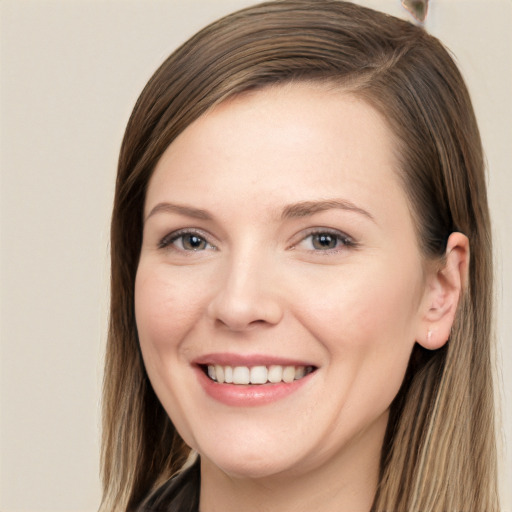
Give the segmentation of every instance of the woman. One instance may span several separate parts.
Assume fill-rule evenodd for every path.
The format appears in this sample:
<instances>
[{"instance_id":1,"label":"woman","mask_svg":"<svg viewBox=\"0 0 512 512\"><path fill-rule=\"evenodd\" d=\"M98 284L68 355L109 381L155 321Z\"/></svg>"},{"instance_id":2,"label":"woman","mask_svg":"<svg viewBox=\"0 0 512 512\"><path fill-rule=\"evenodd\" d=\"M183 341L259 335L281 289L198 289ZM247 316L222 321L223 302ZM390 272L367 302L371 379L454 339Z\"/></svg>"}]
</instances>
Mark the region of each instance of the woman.
<instances>
[{"instance_id":1,"label":"woman","mask_svg":"<svg viewBox=\"0 0 512 512\"><path fill-rule=\"evenodd\" d=\"M277 0L235 13L199 32L165 61L141 94L128 125L121 151L112 224L112 302L105 380L103 465L105 488L102 510L211 510L498 511L491 362L491 243L481 144L470 100L461 76L442 44L416 26L365 8L338 1ZM169 481L187 462L190 467Z\"/></svg>"}]
</instances>

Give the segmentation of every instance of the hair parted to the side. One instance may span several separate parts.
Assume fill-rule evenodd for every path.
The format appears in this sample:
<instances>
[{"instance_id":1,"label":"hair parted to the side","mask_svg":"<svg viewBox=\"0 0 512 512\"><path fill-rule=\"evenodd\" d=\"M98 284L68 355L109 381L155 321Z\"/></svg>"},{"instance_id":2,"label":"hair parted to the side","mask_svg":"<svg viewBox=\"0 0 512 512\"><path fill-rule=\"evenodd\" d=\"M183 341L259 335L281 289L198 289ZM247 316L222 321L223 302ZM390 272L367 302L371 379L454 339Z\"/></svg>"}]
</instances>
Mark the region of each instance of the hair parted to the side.
<instances>
[{"instance_id":1,"label":"hair parted to the side","mask_svg":"<svg viewBox=\"0 0 512 512\"><path fill-rule=\"evenodd\" d=\"M401 177L416 222L419 244L426 259L442 259L448 234L458 230L470 238L471 256L468 285L463 295L449 341L444 348L430 352L416 345L402 388L393 403L382 456L380 483L372 510L392 512L498 511L491 348L492 298L491 240L482 148L477 125L466 86L454 62L440 42L419 27L393 17L346 2L334 0L275 0L234 13L203 29L172 54L155 73L139 97L127 127L120 154L111 231L111 311L104 384L102 461L104 490L101 512L120 512L132 509L156 483L161 482L180 469L189 453L150 386L139 349L134 312L134 285L142 239L142 216L147 184L162 153L186 127L217 103L245 91L292 81L321 81L331 83L366 100L382 113L394 133Z\"/></svg>"}]
</instances>

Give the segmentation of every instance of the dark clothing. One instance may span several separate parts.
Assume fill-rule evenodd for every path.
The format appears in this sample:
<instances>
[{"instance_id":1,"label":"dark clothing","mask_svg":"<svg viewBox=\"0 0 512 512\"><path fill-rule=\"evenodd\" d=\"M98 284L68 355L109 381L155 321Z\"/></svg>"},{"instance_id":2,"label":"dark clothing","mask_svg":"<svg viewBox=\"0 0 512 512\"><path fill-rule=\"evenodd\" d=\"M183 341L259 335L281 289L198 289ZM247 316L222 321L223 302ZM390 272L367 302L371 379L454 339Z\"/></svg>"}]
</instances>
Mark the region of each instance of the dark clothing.
<instances>
[{"instance_id":1,"label":"dark clothing","mask_svg":"<svg viewBox=\"0 0 512 512\"><path fill-rule=\"evenodd\" d=\"M199 458L193 465L175 476L151 493L141 504L135 512L199 512L200 467Z\"/></svg>"}]
</instances>

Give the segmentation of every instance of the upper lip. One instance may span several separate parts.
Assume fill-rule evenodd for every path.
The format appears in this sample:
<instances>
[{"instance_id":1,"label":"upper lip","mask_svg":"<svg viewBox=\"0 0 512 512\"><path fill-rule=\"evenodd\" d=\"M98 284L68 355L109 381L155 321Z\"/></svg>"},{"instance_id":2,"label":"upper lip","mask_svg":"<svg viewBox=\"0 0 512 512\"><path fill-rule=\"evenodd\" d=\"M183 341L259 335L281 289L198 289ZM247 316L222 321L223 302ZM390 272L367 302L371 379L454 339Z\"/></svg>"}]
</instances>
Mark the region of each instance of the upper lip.
<instances>
[{"instance_id":1,"label":"upper lip","mask_svg":"<svg viewBox=\"0 0 512 512\"><path fill-rule=\"evenodd\" d=\"M269 366L273 365L290 366L315 366L311 362L292 358L261 354L244 354L222 353L212 353L208 354L202 355L193 360L192 363L198 365L204 365L239 366L245 366L249 367L258 366Z\"/></svg>"}]
</instances>

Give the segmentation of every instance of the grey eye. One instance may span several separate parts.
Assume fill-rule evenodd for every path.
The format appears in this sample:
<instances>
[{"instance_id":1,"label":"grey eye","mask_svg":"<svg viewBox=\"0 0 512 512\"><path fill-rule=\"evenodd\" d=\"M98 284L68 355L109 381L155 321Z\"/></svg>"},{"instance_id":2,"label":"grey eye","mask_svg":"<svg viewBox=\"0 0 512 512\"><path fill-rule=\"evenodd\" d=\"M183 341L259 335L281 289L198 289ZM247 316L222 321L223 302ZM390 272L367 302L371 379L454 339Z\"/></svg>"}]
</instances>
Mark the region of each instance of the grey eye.
<instances>
[{"instance_id":1,"label":"grey eye","mask_svg":"<svg viewBox=\"0 0 512 512\"><path fill-rule=\"evenodd\" d=\"M207 241L197 235L193 234L185 234L180 237L182 242L183 249L188 250L197 251L204 250L207 246Z\"/></svg>"},{"instance_id":2,"label":"grey eye","mask_svg":"<svg viewBox=\"0 0 512 512\"><path fill-rule=\"evenodd\" d=\"M333 249L337 246L339 239L338 237L332 234L326 233L320 233L311 235L312 244L315 249L322 250Z\"/></svg>"}]
</instances>

